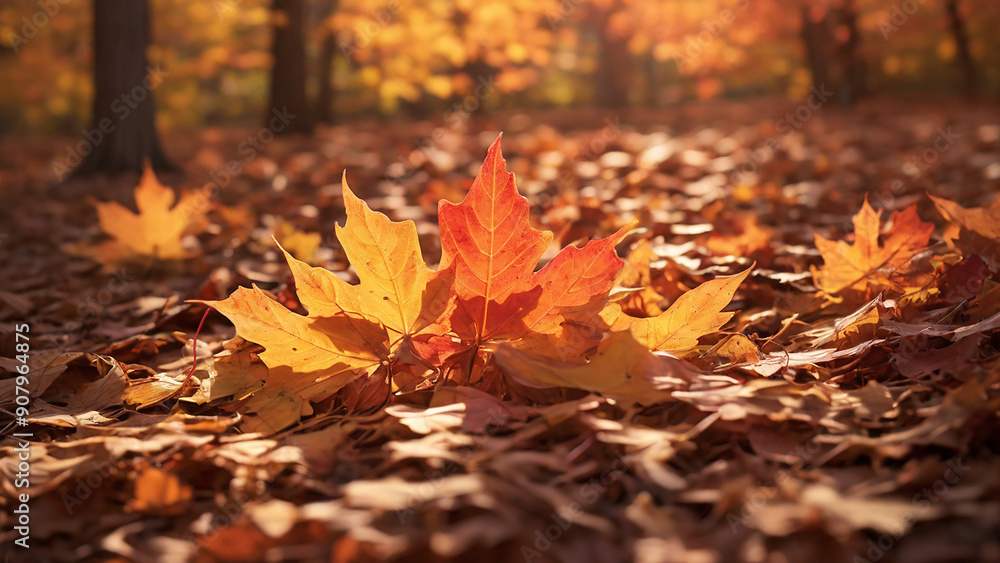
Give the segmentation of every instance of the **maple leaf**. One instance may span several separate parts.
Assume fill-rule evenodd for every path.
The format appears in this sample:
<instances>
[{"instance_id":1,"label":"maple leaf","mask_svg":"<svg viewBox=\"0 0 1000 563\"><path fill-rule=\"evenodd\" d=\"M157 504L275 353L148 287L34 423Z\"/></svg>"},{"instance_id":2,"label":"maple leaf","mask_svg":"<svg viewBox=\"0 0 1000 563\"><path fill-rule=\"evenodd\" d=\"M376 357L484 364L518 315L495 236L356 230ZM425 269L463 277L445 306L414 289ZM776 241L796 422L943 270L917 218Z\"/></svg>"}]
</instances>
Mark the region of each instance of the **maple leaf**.
<instances>
[{"instance_id":1,"label":"maple leaf","mask_svg":"<svg viewBox=\"0 0 1000 563\"><path fill-rule=\"evenodd\" d=\"M506 164L500 151L498 139L490 148L483 164L467 195L459 205L441 200L439 207L442 253L441 268L454 264L456 285L453 292L458 298L458 307L465 317L462 323L454 322L453 327L460 336L480 342L494 336L500 336L504 328L518 330L512 324L517 315L538 292L529 295L534 268L552 238L552 233L535 230L528 221L529 202L517 193L513 174L506 171Z\"/></svg>"},{"instance_id":2,"label":"maple leaf","mask_svg":"<svg viewBox=\"0 0 1000 563\"><path fill-rule=\"evenodd\" d=\"M415 364L441 372L450 358L488 342L521 339L524 349L567 348L562 340L567 323L583 325L602 310L622 262L614 250L632 224L607 238L564 249L538 272L533 271L552 234L533 229L528 222L528 201L517 193L512 176L507 170L496 139L466 199L460 204L440 203L443 255L438 271L431 271L423 261L414 222L394 222L367 207L342 181L347 223L336 227L338 238L358 275L359 284L351 285L325 269L311 267L284 252L295 282L298 299L308 313L306 317L285 309L260 288L240 288L224 301L203 301L233 321L238 335L265 348L259 357L269 369L268 384L246 406L278 412L270 417L272 426L281 427L312 411L310 405L349 385L377 398L382 393L366 383L377 380L386 385L398 375L408 389L418 388Z\"/></svg>"},{"instance_id":3,"label":"maple leaf","mask_svg":"<svg viewBox=\"0 0 1000 563\"><path fill-rule=\"evenodd\" d=\"M694 348L701 337L716 331L732 318L735 312L721 312L730 302L736 290L752 270L752 266L743 272L729 276L722 276L706 282L683 294L665 311L658 316L647 318L635 318L623 313L617 304L610 305L601 314L613 331L630 331L635 339L653 351L682 352Z\"/></svg>"},{"instance_id":4,"label":"maple leaf","mask_svg":"<svg viewBox=\"0 0 1000 563\"><path fill-rule=\"evenodd\" d=\"M227 300L202 302L220 311L235 324L238 335L265 348L260 358L269 369L269 380L276 382L262 394L264 410L276 408L274 401L288 401L303 414L311 413L309 403L326 398L361 376L371 377L388 363L404 337L415 334L436 315L421 315L425 303L437 302L427 286L434 280L447 280L445 273L432 273L423 261L414 222L393 223L380 213L374 212L350 190L345 178L342 184L348 219L344 227L337 226L338 236L361 282L352 286L325 268L311 267L282 249L295 280L298 299L309 313L305 317L288 310L258 288L239 288ZM276 426L289 423L288 416L282 416Z\"/></svg>"},{"instance_id":5,"label":"maple leaf","mask_svg":"<svg viewBox=\"0 0 1000 563\"><path fill-rule=\"evenodd\" d=\"M424 263L415 224L412 220L393 222L381 213L375 213L347 187L346 175L343 181L347 220L344 227L336 226L336 234L360 280L357 290L357 306L355 311L377 319L389 329L401 335L414 334L433 320L432 315L422 314L430 309L425 306L429 300L425 294L432 278L439 279ZM435 296L444 288L438 288L431 297Z\"/></svg>"},{"instance_id":6,"label":"maple leaf","mask_svg":"<svg viewBox=\"0 0 1000 563\"><path fill-rule=\"evenodd\" d=\"M101 229L115 240L96 249L96 256L104 262L135 256L151 257L164 260L189 258L194 252L185 247L182 241L184 235L196 233L204 229L207 206L197 204L197 195L186 192L175 206L176 197L173 190L159 183L150 165L147 163L139 183L134 192L138 214L117 202L93 202L96 208Z\"/></svg>"},{"instance_id":7,"label":"maple leaf","mask_svg":"<svg viewBox=\"0 0 1000 563\"><path fill-rule=\"evenodd\" d=\"M529 331L549 332L555 329L570 311L580 317L591 317L602 307L623 263L613 249L631 227L631 223L605 239L590 242L582 248L566 247L538 273L533 271L552 238L552 233L535 230L529 223L529 202L516 191L513 173L507 172L498 137L488 150L487 157L465 199L459 205L442 200L439 205L442 252L441 268L454 267L455 277L453 293L458 306L450 327L462 338L479 344L488 340L516 339Z\"/></svg>"},{"instance_id":8,"label":"maple leaf","mask_svg":"<svg viewBox=\"0 0 1000 563\"><path fill-rule=\"evenodd\" d=\"M312 264L322 241L322 236L318 233L298 230L291 221L279 220L273 228L273 238L296 258Z\"/></svg>"},{"instance_id":9,"label":"maple leaf","mask_svg":"<svg viewBox=\"0 0 1000 563\"><path fill-rule=\"evenodd\" d=\"M816 234L815 243L824 260L823 268L818 269L813 266L812 271L816 285L820 290L831 295L850 290L861 291L870 286L890 286L907 268L912 258L927 246L934 227L931 223L922 222L917 214L915 204L901 211L895 212L890 216L891 230L883 239L883 245L879 244L881 210L877 212L869 204L866 197L862 209L853 217L855 240L852 246L844 241L832 241Z\"/></svg>"},{"instance_id":10,"label":"maple leaf","mask_svg":"<svg viewBox=\"0 0 1000 563\"><path fill-rule=\"evenodd\" d=\"M230 319L236 327L237 335L266 348L259 356L269 370L264 392L255 394L246 407L255 411L268 413L269 424L278 429L311 412L310 403L327 398L361 375L373 375L389 358L389 342L384 328L366 318L346 312L339 315L310 314L305 317L288 310L256 286L251 289L239 288L227 300L204 302ZM334 275L325 269L310 267L285 253L298 282L297 292L302 303L325 303L341 297L327 277Z\"/></svg>"}]
</instances>

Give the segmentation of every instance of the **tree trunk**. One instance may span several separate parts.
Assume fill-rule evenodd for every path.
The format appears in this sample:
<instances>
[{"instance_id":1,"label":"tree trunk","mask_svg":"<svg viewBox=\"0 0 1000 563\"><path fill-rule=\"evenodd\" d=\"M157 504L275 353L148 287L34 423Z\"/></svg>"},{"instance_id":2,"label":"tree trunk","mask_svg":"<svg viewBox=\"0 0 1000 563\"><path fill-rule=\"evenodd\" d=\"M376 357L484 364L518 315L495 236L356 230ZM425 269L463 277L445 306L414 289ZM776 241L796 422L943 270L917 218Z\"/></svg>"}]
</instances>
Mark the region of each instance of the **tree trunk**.
<instances>
[{"instance_id":1,"label":"tree trunk","mask_svg":"<svg viewBox=\"0 0 1000 563\"><path fill-rule=\"evenodd\" d=\"M657 72L659 64L651 50L645 57L646 91L646 103L648 107L656 107L659 105L660 93L657 77Z\"/></svg>"},{"instance_id":2,"label":"tree trunk","mask_svg":"<svg viewBox=\"0 0 1000 563\"><path fill-rule=\"evenodd\" d=\"M948 15L950 29L955 42L958 60L963 76L963 82L964 94L970 98L975 98L977 85L977 79L975 67L971 53L968 36L964 20L959 9L958 0L946 0L945 4Z\"/></svg>"},{"instance_id":3,"label":"tree trunk","mask_svg":"<svg viewBox=\"0 0 1000 563\"><path fill-rule=\"evenodd\" d=\"M314 124L307 98L304 19L305 12L304 0L273 0L272 8L273 28L273 41L272 45L273 63L270 87L269 105L264 118L265 124L269 124L276 113L294 116L282 127L274 129L275 134L296 133L311 133Z\"/></svg>"},{"instance_id":4,"label":"tree trunk","mask_svg":"<svg viewBox=\"0 0 1000 563\"><path fill-rule=\"evenodd\" d=\"M830 79L830 58L827 51L829 40L826 30L826 23L828 15L818 21L814 21L810 13L811 9L807 6L801 6L801 35L804 45L806 62L811 74L814 88L821 90L824 86L828 87L832 86Z\"/></svg>"},{"instance_id":5,"label":"tree trunk","mask_svg":"<svg viewBox=\"0 0 1000 563\"><path fill-rule=\"evenodd\" d=\"M598 62L596 82L596 101L599 106L607 108L622 108L628 106L629 65L630 58L624 39L609 37L607 27L607 14L605 13L598 20L596 31L598 35Z\"/></svg>"},{"instance_id":6,"label":"tree trunk","mask_svg":"<svg viewBox=\"0 0 1000 563\"><path fill-rule=\"evenodd\" d=\"M806 63L811 73L814 91L833 90L832 98L844 106L852 106L865 92L865 64L858 54L860 38L857 27L857 11L854 0L844 0L839 7L801 6L801 35L805 50ZM822 17L816 18L812 10L823 10Z\"/></svg>"},{"instance_id":7,"label":"tree trunk","mask_svg":"<svg viewBox=\"0 0 1000 563\"><path fill-rule=\"evenodd\" d=\"M176 170L162 152L155 124L155 108L152 91L162 82L167 73L148 67L146 51L150 41L150 17L148 0L94 0L94 61L95 93L93 102L91 126L85 133L90 151L77 169L73 171L74 176L84 176L99 172L116 173L127 171L141 171L146 160L157 170Z\"/></svg>"},{"instance_id":8,"label":"tree trunk","mask_svg":"<svg viewBox=\"0 0 1000 563\"><path fill-rule=\"evenodd\" d=\"M321 33L317 97L315 103L315 116L317 123L332 125L334 121L334 114L333 107L335 92L333 80L335 62L338 51L337 36L330 23L330 18L335 14L339 7L339 0L324 0L319 17Z\"/></svg>"},{"instance_id":9,"label":"tree trunk","mask_svg":"<svg viewBox=\"0 0 1000 563\"><path fill-rule=\"evenodd\" d=\"M499 69L489 64L480 57L465 62L458 72L467 76L471 84L470 90L466 92L453 91L446 102L445 119L446 125L453 128L465 127L467 119L472 115L485 113L488 99L495 96L496 92L495 84ZM455 10L452 17L455 32L460 41L472 41L468 27L469 15L465 10Z\"/></svg>"},{"instance_id":10,"label":"tree trunk","mask_svg":"<svg viewBox=\"0 0 1000 563\"><path fill-rule=\"evenodd\" d=\"M471 61L467 61L459 71L469 77L472 85L471 91L460 94L456 92L450 96L447 105L448 116L459 114L464 116L486 113L487 100L496 95L496 78L500 70L480 59Z\"/></svg>"},{"instance_id":11,"label":"tree trunk","mask_svg":"<svg viewBox=\"0 0 1000 563\"><path fill-rule=\"evenodd\" d=\"M319 83L316 104L316 119L318 123L332 125L334 120L333 109L334 96L333 75L333 70L337 47L336 35L327 29L321 43L321 47L318 76Z\"/></svg>"},{"instance_id":12,"label":"tree trunk","mask_svg":"<svg viewBox=\"0 0 1000 563\"><path fill-rule=\"evenodd\" d=\"M840 69L839 92L834 96L839 97L841 104L847 106L852 105L865 94L865 71L863 63L858 54L860 39L857 26L857 10L854 0L845 0L843 5L839 12L840 25L847 30L847 37L838 39L838 61Z\"/></svg>"},{"instance_id":13,"label":"tree trunk","mask_svg":"<svg viewBox=\"0 0 1000 563\"><path fill-rule=\"evenodd\" d=\"M630 58L624 38L609 37L608 23L610 15L609 10L592 7L585 21L586 28L596 36L597 50L597 65L594 79L596 104L601 107L612 108L621 108L628 106L628 92L630 72Z\"/></svg>"}]
</instances>

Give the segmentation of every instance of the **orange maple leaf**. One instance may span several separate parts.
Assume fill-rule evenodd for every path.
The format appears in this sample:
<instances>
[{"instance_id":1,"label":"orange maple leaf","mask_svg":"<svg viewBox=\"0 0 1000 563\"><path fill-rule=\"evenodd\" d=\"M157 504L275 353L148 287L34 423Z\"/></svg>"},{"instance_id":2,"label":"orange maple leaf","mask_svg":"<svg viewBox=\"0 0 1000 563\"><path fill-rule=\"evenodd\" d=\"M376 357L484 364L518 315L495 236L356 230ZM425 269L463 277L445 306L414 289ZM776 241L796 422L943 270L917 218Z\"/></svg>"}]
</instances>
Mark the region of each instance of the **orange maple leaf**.
<instances>
[{"instance_id":1,"label":"orange maple leaf","mask_svg":"<svg viewBox=\"0 0 1000 563\"><path fill-rule=\"evenodd\" d=\"M881 209L878 213L870 206L866 198L861 210L853 217L855 241L853 245L840 241L831 241L817 234L815 238L816 245L824 260L823 268L812 267L812 271L817 288L828 294L836 294L849 290L862 291L869 287L889 287L906 272L912 258L927 246L934 227L931 223L922 222L917 214L915 204L899 212L894 212L890 218L891 228L879 243Z\"/></svg>"},{"instance_id":2,"label":"orange maple leaf","mask_svg":"<svg viewBox=\"0 0 1000 563\"><path fill-rule=\"evenodd\" d=\"M477 342L516 339L529 331L546 332L553 330L570 311L578 317L590 318L601 309L623 263L613 249L633 225L627 225L608 238L590 242L582 248L566 247L538 273L534 270L553 234L533 229L528 220L529 202L516 191L513 173L507 172L498 138L489 149L486 159L465 199L459 205L441 200L439 208L442 248L441 268L453 267L455 272L453 292L458 307L450 326L462 339Z\"/></svg>"},{"instance_id":3,"label":"orange maple leaf","mask_svg":"<svg viewBox=\"0 0 1000 563\"><path fill-rule=\"evenodd\" d=\"M185 247L183 237L188 234L195 234L205 228L206 206L196 204L197 195L190 193L184 194L175 206L176 197L172 189L160 184L148 162L139 183L134 192L138 215L117 202L94 202L102 230L114 239L90 252L103 262L111 262L132 257L151 257L163 260L184 259L194 254L194 250Z\"/></svg>"}]
</instances>

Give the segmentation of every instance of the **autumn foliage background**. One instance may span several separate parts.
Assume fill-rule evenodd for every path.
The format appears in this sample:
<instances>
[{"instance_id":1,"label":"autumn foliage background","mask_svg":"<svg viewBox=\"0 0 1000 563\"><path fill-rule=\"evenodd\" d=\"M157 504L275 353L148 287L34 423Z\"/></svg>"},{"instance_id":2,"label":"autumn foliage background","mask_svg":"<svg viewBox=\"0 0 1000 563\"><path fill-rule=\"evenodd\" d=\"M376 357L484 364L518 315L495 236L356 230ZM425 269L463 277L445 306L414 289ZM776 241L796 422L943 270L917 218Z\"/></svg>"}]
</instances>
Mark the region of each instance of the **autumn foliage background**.
<instances>
[{"instance_id":1,"label":"autumn foliage background","mask_svg":"<svg viewBox=\"0 0 1000 563\"><path fill-rule=\"evenodd\" d=\"M452 96L474 95L480 79L490 79L498 91L480 102L491 111L536 107L586 107L602 102L663 107L689 100L771 95L802 99L812 82L803 39L802 10L813 21L829 27L816 40L832 47L847 40L845 22L824 18L845 6L855 13L858 57L863 60L867 86L877 93L950 95L965 89L959 49L950 27L945 0L902 2L855 0L849 3L709 0L704 2L599 0L567 0L462 2L341 0L302 2L304 47L302 63L306 69L306 86L311 96L346 117L420 111L431 115L451 108ZM166 2L152 1L150 63L171 73L156 93L161 127L186 131L219 124L256 122L266 103L271 56L271 3L254 0L227 0ZM53 2L51 18L38 0L11 0L0 9L0 79L9 86L0 93L0 132L34 136L74 133L88 121L93 89L89 65L92 55L92 14L89 2ZM954 1L964 24L980 90L995 96L1000 86L1000 40L995 34L1000 18L990 0ZM330 79L331 92L322 91L322 78Z\"/></svg>"},{"instance_id":2,"label":"autumn foliage background","mask_svg":"<svg viewBox=\"0 0 1000 563\"><path fill-rule=\"evenodd\" d=\"M996 440L1000 410L1000 7L988 0L703 0L485 0L228 0L165 2L157 0L11 0L0 7L0 499L0 551L9 561L744 561L1000 561L1000 459ZM31 549L20 547L13 511L30 493ZM23 447L30 449L30 486L16 485Z\"/></svg>"}]
</instances>

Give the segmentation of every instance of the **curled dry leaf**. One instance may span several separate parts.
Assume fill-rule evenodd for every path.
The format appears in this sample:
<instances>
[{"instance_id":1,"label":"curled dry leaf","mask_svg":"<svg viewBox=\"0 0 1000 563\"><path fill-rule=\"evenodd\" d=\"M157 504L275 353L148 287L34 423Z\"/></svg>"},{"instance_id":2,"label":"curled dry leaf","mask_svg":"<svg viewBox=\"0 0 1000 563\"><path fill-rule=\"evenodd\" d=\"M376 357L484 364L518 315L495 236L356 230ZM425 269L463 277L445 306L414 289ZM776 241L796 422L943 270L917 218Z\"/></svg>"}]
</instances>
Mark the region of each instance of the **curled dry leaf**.
<instances>
[{"instance_id":1,"label":"curled dry leaf","mask_svg":"<svg viewBox=\"0 0 1000 563\"><path fill-rule=\"evenodd\" d=\"M976 233L994 241L1000 240L1000 198L987 206L976 208L965 208L957 203L946 199L929 195L935 206L944 218L955 225Z\"/></svg>"},{"instance_id":2,"label":"curled dry leaf","mask_svg":"<svg viewBox=\"0 0 1000 563\"><path fill-rule=\"evenodd\" d=\"M938 211L950 224L943 234L945 240L950 244L960 249L965 256L979 255L988 262L991 268L996 269L1000 266L1000 248L997 243L1000 239L1000 199L994 200L991 204L976 208L965 208L955 202L933 196L929 196Z\"/></svg>"}]
</instances>

